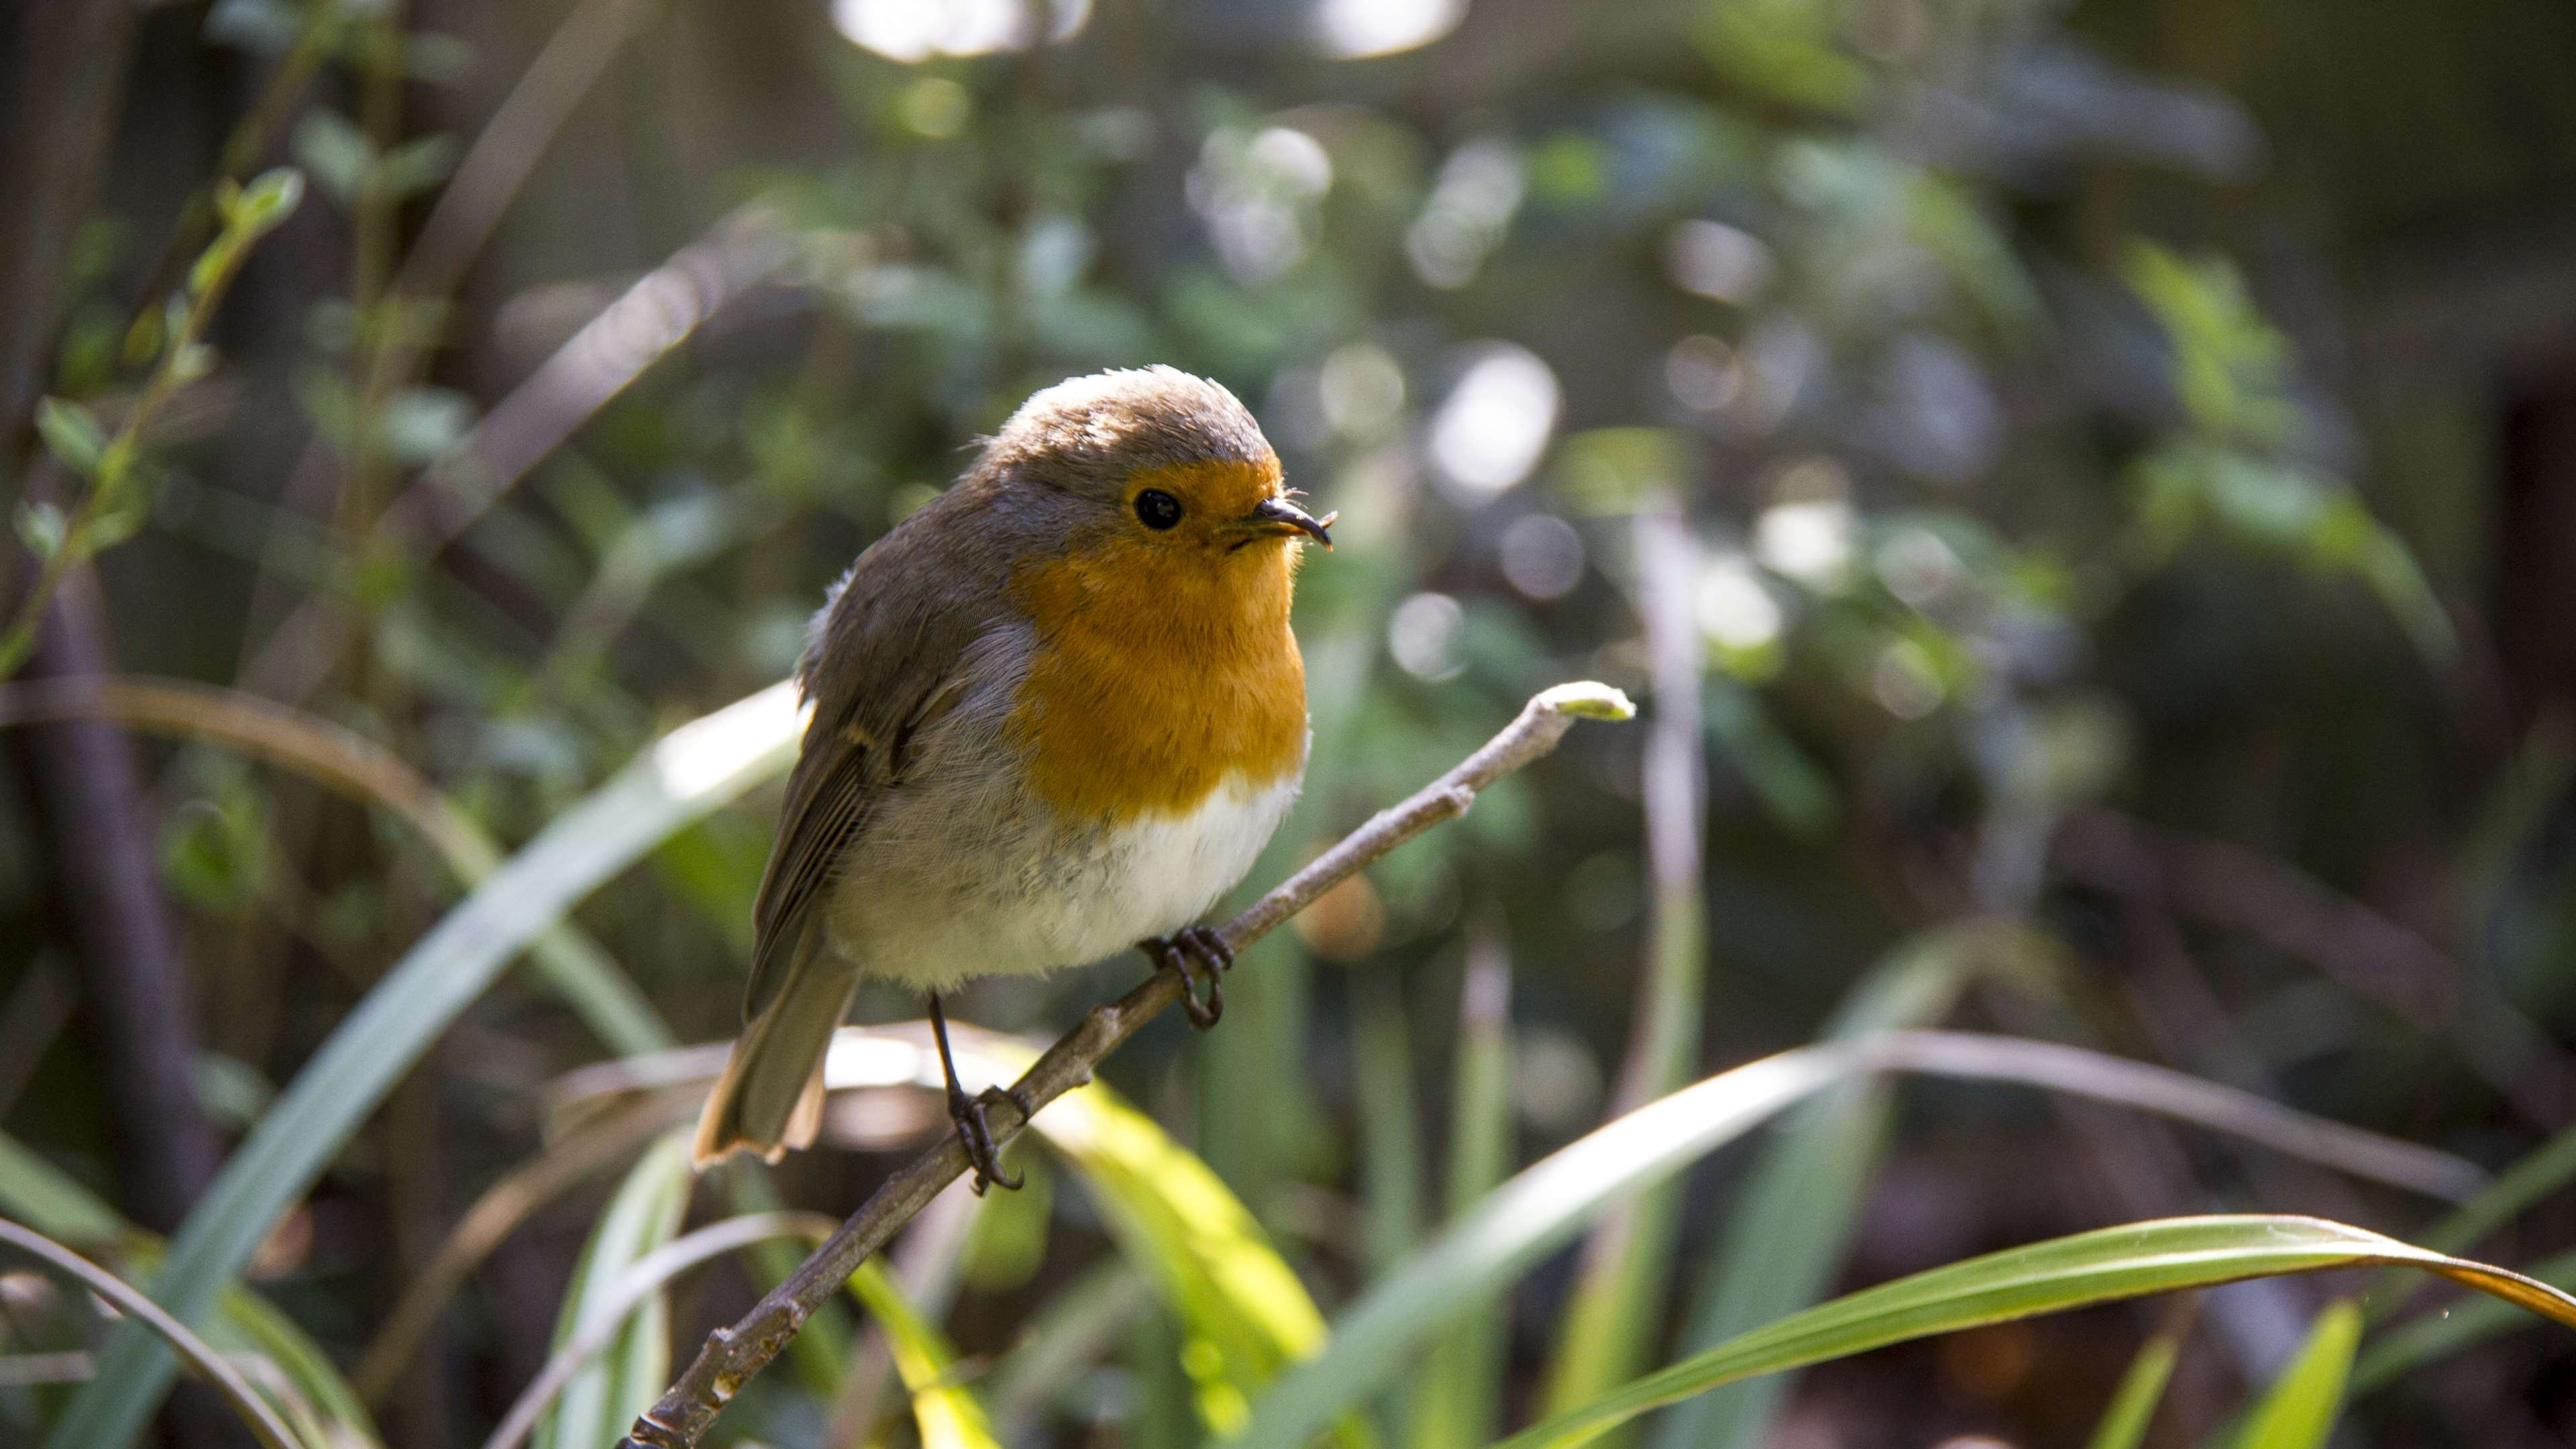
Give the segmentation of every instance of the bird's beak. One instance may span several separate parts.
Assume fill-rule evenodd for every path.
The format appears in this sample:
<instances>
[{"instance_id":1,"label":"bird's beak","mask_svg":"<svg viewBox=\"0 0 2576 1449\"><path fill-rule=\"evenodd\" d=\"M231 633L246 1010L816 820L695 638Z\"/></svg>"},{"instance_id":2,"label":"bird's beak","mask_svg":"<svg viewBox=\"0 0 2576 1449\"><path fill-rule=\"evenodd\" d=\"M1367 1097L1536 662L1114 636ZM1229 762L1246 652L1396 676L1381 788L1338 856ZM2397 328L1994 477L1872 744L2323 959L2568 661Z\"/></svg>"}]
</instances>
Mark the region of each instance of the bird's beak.
<instances>
[{"instance_id":1,"label":"bird's beak","mask_svg":"<svg viewBox=\"0 0 2576 1449\"><path fill-rule=\"evenodd\" d=\"M1285 498L1273 497L1263 500L1242 523L1259 534L1282 536L1298 532L1310 536L1329 550L1333 545L1327 530L1339 515L1332 513L1318 519Z\"/></svg>"}]
</instances>

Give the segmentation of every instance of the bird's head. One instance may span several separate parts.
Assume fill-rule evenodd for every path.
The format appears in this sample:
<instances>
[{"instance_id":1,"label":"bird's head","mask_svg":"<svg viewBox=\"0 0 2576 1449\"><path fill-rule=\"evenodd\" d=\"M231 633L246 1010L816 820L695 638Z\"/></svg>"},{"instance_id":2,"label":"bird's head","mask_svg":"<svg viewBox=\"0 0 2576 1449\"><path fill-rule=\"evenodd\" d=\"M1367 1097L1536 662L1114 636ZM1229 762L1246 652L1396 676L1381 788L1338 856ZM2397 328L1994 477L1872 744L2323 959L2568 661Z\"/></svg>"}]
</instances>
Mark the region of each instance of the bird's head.
<instances>
[{"instance_id":1,"label":"bird's head","mask_svg":"<svg viewBox=\"0 0 2576 1449\"><path fill-rule=\"evenodd\" d=\"M1178 582L1229 579L1247 582L1292 568L1300 544L1310 539L1329 547L1332 516L1314 517L1285 486L1280 462L1250 414L1227 388L1174 369L1160 367L1106 372L1069 380L1034 394L988 443L978 467L1003 490L1058 519L1065 552L1132 575Z\"/></svg>"}]
</instances>

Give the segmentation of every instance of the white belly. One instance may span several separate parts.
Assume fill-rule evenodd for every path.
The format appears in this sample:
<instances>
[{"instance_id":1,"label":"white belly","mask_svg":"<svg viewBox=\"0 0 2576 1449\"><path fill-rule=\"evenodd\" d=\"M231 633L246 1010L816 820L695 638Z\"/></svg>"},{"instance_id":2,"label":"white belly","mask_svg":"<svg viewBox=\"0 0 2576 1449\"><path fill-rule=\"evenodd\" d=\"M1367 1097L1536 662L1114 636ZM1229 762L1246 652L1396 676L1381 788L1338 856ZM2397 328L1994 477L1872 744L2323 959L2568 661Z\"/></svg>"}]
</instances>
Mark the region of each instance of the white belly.
<instances>
[{"instance_id":1,"label":"white belly","mask_svg":"<svg viewBox=\"0 0 2576 1449\"><path fill-rule=\"evenodd\" d=\"M982 836L971 849L939 852L944 870L854 870L834 894L832 921L838 944L873 976L938 990L978 974L1038 972L1098 960L1198 921L1243 878L1295 801L1299 783L1294 776L1260 788L1232 778L1186 815L1149 815L1129 824L1070 833L1036 821Z\"/></svg>"}]
</instances>

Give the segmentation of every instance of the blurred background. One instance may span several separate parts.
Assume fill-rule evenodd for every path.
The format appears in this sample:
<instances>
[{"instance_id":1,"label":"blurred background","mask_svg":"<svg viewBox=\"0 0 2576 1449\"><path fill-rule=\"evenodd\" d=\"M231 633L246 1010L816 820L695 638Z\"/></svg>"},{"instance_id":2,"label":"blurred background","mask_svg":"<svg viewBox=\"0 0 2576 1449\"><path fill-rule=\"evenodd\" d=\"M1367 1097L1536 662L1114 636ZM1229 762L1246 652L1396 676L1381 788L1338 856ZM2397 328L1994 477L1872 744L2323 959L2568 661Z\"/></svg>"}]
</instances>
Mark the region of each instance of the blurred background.
<instances>
[{"instance_id":1,"label":"blurred background","mask_svg":"<svg viewBox=\"0 0 2576 1449\"><path fill-rule=\"evenodd\" d=\"M1238 1196L1327 1317L1504 1175L1679 1084L1864 1021L2012 1032L2168 1066L2498 1170L2551 1139L2576 1099L2576 11L2556 0L1639 0L826 0L720 5L664 0L57 0L0 17L0 466L22 541L8 545L12 680L0 696L0 1166L154 1234L176 1230L246 1131L480 874L598 791L660 733L783 678L827 585L1035 388L1096 368L1168 361L1235 389L1338 529L1300 577L1316 751L1304 801L1245 894L1457 760L1545 684L1598 677L1640 699L1249 952L1214 1036L1158 1022L1106 1075ZM579 964L516 968L456 1014L260 1247L249 1280L325 1357L354 1366L498 1182L519 1205L364 1389L388 1445L475 1444L542 1363L643 1137L566 1126L566 1072L734 1032L775 783L666 831L572 914ZM2260 1208L2418 1233L2440 1201L2117 1107L2020 1088L1910 1079L1705 1160L1501 1293L1456 1421L1379 1406L1386 1442L1454 1449L1811 1298L2037 1238L2153 1215ZM1073 1177L1026 1153L1039 1185L916 1228L898 1272L968 1365L1015 1367L1006 1442L1185 1449L1225 1423L1189 1351L1194 1319L1120 1268L1119 1228ZM2081 1444L2141 1340L2179 1321L2156 1301L1927 1340L1644 1422L1657 1449ZM2531 1327L2354 1393L2341 1445L2576 1444L2576 1353ZM2149 1443L2198 1444L2277 1371L2339 1281L2288 1279L2207 1294ZM760 1189L837 1217L944 1124L929 1096L875 1092ZM80 1305L0 1276L0 1438L33 1444L88 1368ZM756 1383L714 1442L896 1443L915 1433L853 1363ZM962 1019L1044 1041L1144 969L1139 959L967 991ZM2473 1246L2520 1264L2576 1244L2576 1202L2540 1193ZM758 1272L720 1265L671 1297L666 1327L684 1346L749 1303ZM176 1445L247 1443L211 1399L183 1391L151 1431ZM865 994L858 1022L909 1020L917 1002ZM1033 1322L1071 1350L1030 1368Z\"/></svg>"}]
</instances>

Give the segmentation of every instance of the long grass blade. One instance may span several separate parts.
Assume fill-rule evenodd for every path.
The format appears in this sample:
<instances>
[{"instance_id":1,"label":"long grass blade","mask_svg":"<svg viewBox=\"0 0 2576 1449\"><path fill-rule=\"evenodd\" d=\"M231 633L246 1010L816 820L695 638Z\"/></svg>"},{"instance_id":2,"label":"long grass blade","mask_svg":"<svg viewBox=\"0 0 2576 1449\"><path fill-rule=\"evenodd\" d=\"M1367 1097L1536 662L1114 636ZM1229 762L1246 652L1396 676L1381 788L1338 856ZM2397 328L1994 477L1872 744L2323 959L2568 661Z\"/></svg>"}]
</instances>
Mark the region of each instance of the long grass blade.
<instances>
[{"instance_id":1,"label":"long grass blade","mask_svg":"<svg viewBox=\"0 0 2576 1449\"><path fill-rule=\"evenodd\" d=\"M2509 1270L2442 1255L2358 1228L2311 1218L2269 1215L2242 1215L2162 1220L2100 1230L1955 1263L1834 1300L1636 1380L1588 1404L1539 1424L1504 1442L1508 1449L1571 1449L1646 1411L1743 1377L1823 1362L1922 1337L2094 1304L2248 1279L2362 1266L2405 1265L2447 1277L2576 1329L2576 1297Z\"/></svg>"},{"instance_id":2,"label":"long grass blade","mask_svg":"<svg viewBox=\"0 0 2576 1449\"><path fill-rule=\"evenodd\" d=\"M896 1370L910 1396L922 1449L1000 1449L989 1418L982 1404L965 1386L952 1381L957 1355L943 1335L914 1309L879 1262L871 1259L849 1278L848 1289L885 1331Z\"/></svg>"},{"instance_id":3,"label":"long grass blade","mask_svg":"<svg viewBox=\"0 0 2576 1449\"><path fill-rule=\"evenodd\" d=\"M1687 1083L1698 1070L1708 952L1703 915L1701 861L1705 851L1705 770L1701 715L1701 658L1707 647L1693 612L1699 567L1696 545L1677 499L1666 491L1639 509L1635 521L1639 604L1645 621L1653 684L1644 758L1645 843L1651 880L1645 978L1612 1111L1631 1112ZM1546 1376L1544 1403L1557 1409L1585 1401L1645 1366L1665 1315L1680 1230L1679 1186L1659 1184L1611 1210L1591 1233Z\"/></svg>"},{"instance_id":4,"label":"long grass blade","mask_svg":"<svg viewBox=\"0 0 2576 1449\"><path fill-rule=\"evenodd\" d=\"M2475 1166L2452 1159L2418 1161L2421 1149L2302 1114L2177 1073L2052 1044L1947 1032L1899 1031L1793 1049L1719 1074L1610 1123L1520 1173L1396 1272L1383 1277L1344 1314L1322 1354L1293 1368L1257 1404L1242 1437L1254 1449L1297 1449L1332 1418L1365 1401L1405 1369L1413 1352L1490 1293L1569 1240L1621 1195L1663 1178L1824 1088L1881 1069L2027 1083L2172 1115L2220 1130L2253 1132L2268 1145L2347 1168L2400 1164L2410 1178L2432 1167L2451 1188L2477 1176ZM2343 1151L2364 1142L2373 1149L2364 1159ZM2014 1054L2018 1046L2037 1049L2029 1060ZM2068 1070L2089 1063L2100 1071Z\"/></svg>"},{"instance_id":5,"label":"long grass blade","mask_svg":"<svg viewBox=\"0 0 2576 1449\"><path fill-rule=\"evenodd\" d=\"M2532 1322L2511 1305L2486 1298L2467 1302L2385 1332L2361 1355L2353 1371L2351 1393L2355 1398L2379 1390L2425 1365ZM2576 1290L2576 1250L2555 1255L2525 1269L2529 1276L2562 1289Z\"/></svg>"},{"instance_id":6,"label":"long grass blade","mask_svg":"<svg viewBox=\"0 0 2576 1449\"><path fill-rule=\"evenodd\" d=\"M2149 1339L2132 1361L2094 1433L2088 1441L2088 1449L2139 1449L2163 1397L2180 1350L2180 1339L2172 1333L2160 1333Z\"/></svg>"},{"instance_id":7,"label":"long grass blade","mask_svg":"<svg viewBox=\"0 0 2576 1449\"><path fill-rule=\"evenodd\" d=\"M1728 1221L1720 1249L1710 1255L1678 1348L1683 1355L1699 1352L1818 1301L1848 1252L1866 1185L1882 1152L1894 1088L1883 1081L1849 1082L1798 1108L1769 1131ZM2047 948L2022 928L1997 931L1972 924L1934 931L1901 948L1857 985L1827 1030L1830 1038L1847 1039L1877 1031L1925 1025L1947 1014L1973 967ZM1654 1449L1759 1449L1793 1381L1784 1375L1731 1384L1672 1408L1654 1428Z\"/></svg>"},{"instance_id":8,"label":"long grass blade","mask_svg":"<svg viewBox=\"0 0 2576 1449\"><path fill-rule=\"evenodd\" d=\"M2256 1407L2237 1445L2237 1449L2321 1449L2331 1434L2341 1410L2362 1327L2361 1314L2351 1302L2338 1299L2322 1312L2305 1342Z\"/></svg>"},{"instance_id":9,"label":"long grass blade","mask_svg":"<svg viewBox=\"0 0 2576 1449\"><path fill-rule=\"evenodd\" d=\"M239 1350L266 1357L282 1377L280 1399L310 1406L319 1423L319 1442L337 1446L377 1444L382 1437L356 1392L325 1351L276 1306L247 1287L225 1291L204 1336L219 1351ZM110 1204L53 1164L8 1136L0 1133L0 1210L59 1242L102 1259L129 1282L146 1280L162 1261L163 1246L158 1237L125 1220Z\"/></svg>"},{"instance_id":10,"label":"long grass blade","mask_svg":"<svg viewBox=\"0 0 2576 1449\"><path fill-rule=\"evenodd\" d=\"M789 1212L732 1217L685 1234L634 1263L611 1290L598 1298L596 1309L573 1338L559 1347L486 1440L482 1449L519 1449L566 1384L621 1333L631 1312L663 1291L677 1276L715 1257L785 1236L819 1243L837 1224L820 1214Z\"/></svg>"},{"instance_id":11,"label":"long grass blade","mask_svg":"<svg viewBox=\"0 0 2576 1449\"><path fill-rule=\"evenodd\" d=\"M1461 1023L1451 1090L1451 1124L1443 1208L1446 1221L1458 1220L1510 1173L1514 1116L1511 1092L1510 961L1501 933L1487 925L1471 933L1468 963L1461 994ZM1430 1353L1408 1416L1407 1438L1413 1449L1472 1449L1492 1439L1500 1421L1503 1354L1507 1346L1503 1313L1468 1314Z\"/></svg>"},{"instance_id":12,"label":"long grass blade","mask_svg":"<svg viewBox=\"0 0 2576 1449\"><path fill-rule=\"evenodd\" d=\"M799 713L791 686L782 683L667 735L614 779L564 813L419 941L325 1043L233 1156L175 1237L153 1294L183 1322L201 1317L239 1273L288 1207L303 1193L419 1054L535 937L581 899L678 829L788 766L799 734ZM141 1330L123 1328L110 1340L98 1378L78 1392L46 1442L49 1449L124 1449L160 1400L176 1367L165 1348Z\"/></svg>"},{"instance_id":13,"label":"long grass blade","mask_svg":"<svg viewBox=\"0 0 2576 1449\"><path fill-rule=\"evenodd\" d=\"M595 1222L560 1304L552 1348L559 1352L601 1316L633 1266L677 1237L694 1181L686 1136L672 1131L659 1140L631 1168ZM639 1409L649 1405L668 1371L668 1303L656 1293L626 1313L609 1350L585 1361L570 1377L532 1436L535 1449L580 1449L614 1440Z\"/></svg>"},{"instance_id":14,"label":"long grass blade","mask_svg":"<svg viewBox=\"0 0 2576 1449\"><path fill-rule=\"evenodd\" d=\"M11 1220L0 1217L0 1242L36 1259L87 1288L165 1344L213 1384L267 1449L307 1449L271 1406L227 1360L183 1324L117 1276L37 1232Z\"/></svg>"}]
</instances>

